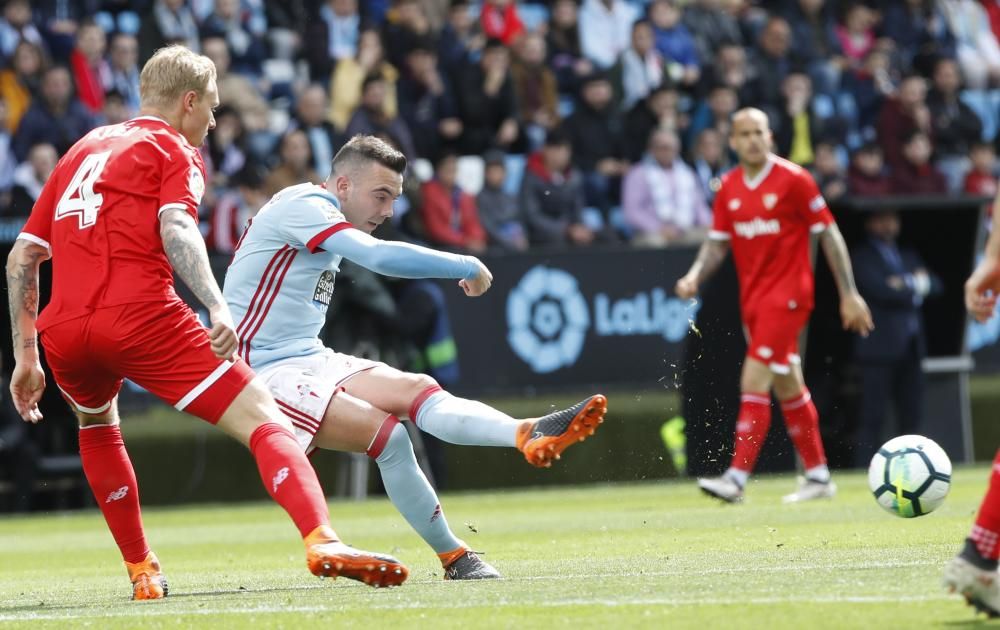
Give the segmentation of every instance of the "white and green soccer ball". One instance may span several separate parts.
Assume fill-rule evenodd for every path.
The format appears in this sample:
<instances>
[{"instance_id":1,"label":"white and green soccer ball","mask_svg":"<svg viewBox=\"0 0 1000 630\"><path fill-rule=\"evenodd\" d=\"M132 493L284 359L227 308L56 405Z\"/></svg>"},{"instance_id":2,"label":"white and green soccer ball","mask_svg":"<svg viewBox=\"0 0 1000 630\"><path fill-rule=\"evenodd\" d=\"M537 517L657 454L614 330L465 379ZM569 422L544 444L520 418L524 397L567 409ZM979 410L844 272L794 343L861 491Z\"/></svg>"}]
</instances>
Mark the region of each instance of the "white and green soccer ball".
<instances>
[{"instance_id":1,"label":"white and green soccer ball","mask_svg":"<svg viewBox=\"0 0 1000 630\"><path fill-rule=\"evenodd\" d=\"M950 488L952 465L945 451L934 441L920 435L904 435L892 439L885 443L872 458L868 472L869 486L880 506L897 517L910 518L925 515L937 509L944 501Z\"/></svg>"}]
</instances>

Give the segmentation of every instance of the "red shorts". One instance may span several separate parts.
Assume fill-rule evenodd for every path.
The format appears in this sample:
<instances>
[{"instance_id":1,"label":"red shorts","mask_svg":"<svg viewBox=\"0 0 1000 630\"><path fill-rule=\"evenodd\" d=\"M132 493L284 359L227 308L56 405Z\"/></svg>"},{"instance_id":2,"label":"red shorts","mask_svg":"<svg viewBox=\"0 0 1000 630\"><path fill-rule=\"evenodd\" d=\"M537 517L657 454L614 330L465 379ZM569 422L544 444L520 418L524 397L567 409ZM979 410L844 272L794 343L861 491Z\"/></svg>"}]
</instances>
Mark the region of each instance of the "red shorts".
<instances>
[{"instance_id":1,"label":"red shorts","mask_svg":"<svg viewBox=\"0 0 1000 630\"><path fill-rule=\"evenodd\" d=\"M73 407L84 413L99 414L107 410L120 389L124 376L174 407L214 424L255 375L242 360L220 361L211 350L207 331L187 305L178 300L167 303L138 303L99 309L86 316L60 323L45 329L41 336L47 362L61 391Z\"/></svg>"},{"instance_id":2,"label":"red shorts","mask_svg":"<svg viewBox=\"0 0 1000 630\"><path fill-rule=\"evenodd\" d=\"M802 362L798 353L798 337L808 321L811 311L807 309L786 309L766 307L755 309L744 309L743 316L744 327L748 342L747 356L765 364L776 374L788 374L791 370L791 365Z\"/></svg>"}]
</instances>

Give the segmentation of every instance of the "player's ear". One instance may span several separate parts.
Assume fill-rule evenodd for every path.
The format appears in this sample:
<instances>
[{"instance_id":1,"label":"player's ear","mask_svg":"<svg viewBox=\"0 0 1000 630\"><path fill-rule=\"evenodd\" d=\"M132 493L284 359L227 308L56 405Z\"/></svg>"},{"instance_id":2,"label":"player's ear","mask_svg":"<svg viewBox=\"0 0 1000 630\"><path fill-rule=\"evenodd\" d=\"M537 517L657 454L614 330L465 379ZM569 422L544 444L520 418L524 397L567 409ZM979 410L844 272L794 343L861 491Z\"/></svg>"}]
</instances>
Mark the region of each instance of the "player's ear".
<instances>
[{"instance_id":1,"label":"player's ear","mask_svg":"<svg viewBox=\"0 0 1000 630\"><path fill-rule=\"evenodd\" d=\"M195 103L198 97L198 93L192 90L185 93L183 99L183 107L185 112L189 112L193 111Z\"/></svg>"},{"instance_id":2,"label":"player's ear","mask_svg":"<svg viewBox=\"0 0 1000 630\"><path fill-rule=\"evenodd\" d=\"M336 193L345 195L349 192L351 185L350 179L344 175L338 175L334 181L334 192Z\"/></svg>"}]
</instances>

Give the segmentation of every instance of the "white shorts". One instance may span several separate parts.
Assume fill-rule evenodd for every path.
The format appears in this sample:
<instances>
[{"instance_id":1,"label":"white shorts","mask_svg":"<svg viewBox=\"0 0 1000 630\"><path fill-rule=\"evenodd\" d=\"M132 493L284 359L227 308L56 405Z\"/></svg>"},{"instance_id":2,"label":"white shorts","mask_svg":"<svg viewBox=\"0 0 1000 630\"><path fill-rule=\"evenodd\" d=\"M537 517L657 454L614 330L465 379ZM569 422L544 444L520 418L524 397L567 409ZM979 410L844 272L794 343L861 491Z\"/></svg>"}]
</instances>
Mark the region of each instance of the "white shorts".
<instances>
[{"instance_id":1,"label":"white shorts","mask_svg":"<svg viewBox=\"0 0 1000 630\"><path fill-rule=\"evenodd\" d=\"M310 446L321 425L330 401L344 382L358 373L374 368L382 363L335 352L327 347L323 352L302 357L296 357L271 363L257 373L267 386L282 412L291 420L297 441L307 454L313 450Z\"/></svg>"}]
</instances>

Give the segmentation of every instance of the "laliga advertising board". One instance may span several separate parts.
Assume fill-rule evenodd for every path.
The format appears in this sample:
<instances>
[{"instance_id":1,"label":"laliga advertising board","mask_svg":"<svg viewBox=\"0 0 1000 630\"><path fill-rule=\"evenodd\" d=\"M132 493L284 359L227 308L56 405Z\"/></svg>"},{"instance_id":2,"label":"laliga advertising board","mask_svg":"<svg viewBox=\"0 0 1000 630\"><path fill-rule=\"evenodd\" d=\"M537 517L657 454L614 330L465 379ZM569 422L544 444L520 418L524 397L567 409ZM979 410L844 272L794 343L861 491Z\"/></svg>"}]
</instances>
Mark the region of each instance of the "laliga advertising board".
<instances>
[{"instance_id":1,"label":"laliga advertising board","mask_svg":"<svg viewBox=\"0 0 1000 630\"><path fill-rule=\"evenodd\" d=\"M687 247L676 250L616 250L602 255L595 250L484 257L494 276L493 286L486 295L471 301L456 291L446 291L462 374L462 390L492 390L510 388L575 386L581 384L679 384L684 340L696 320L699 302L675 298L672 289L673 280L684 272L692 253Z\"/></svg>"}]
</instances>

